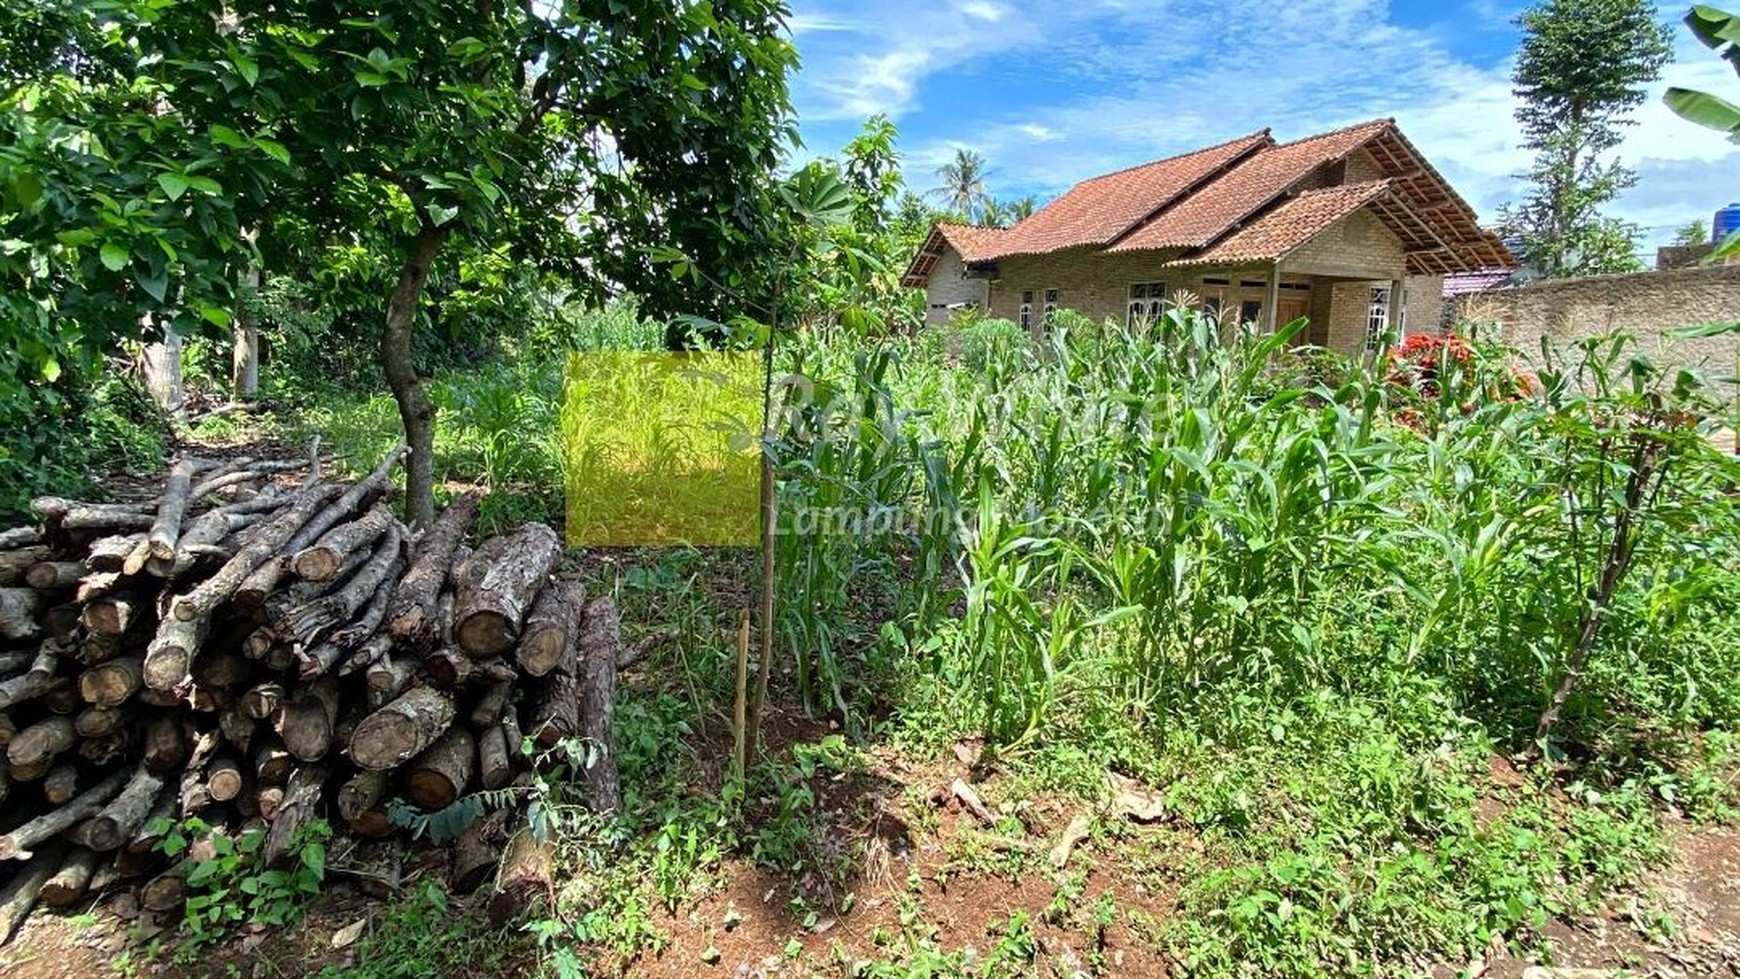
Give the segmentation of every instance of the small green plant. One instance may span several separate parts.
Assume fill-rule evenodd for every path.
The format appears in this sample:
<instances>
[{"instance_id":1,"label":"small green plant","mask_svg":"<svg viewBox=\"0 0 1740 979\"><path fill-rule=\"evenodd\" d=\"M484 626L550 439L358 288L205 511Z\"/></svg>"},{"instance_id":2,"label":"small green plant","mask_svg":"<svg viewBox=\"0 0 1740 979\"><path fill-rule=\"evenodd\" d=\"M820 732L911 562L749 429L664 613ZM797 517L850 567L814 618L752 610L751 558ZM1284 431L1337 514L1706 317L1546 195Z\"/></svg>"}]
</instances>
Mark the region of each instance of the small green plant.
<instances>
[{"instance_id":1,"label":"small green plant","mask_svg":"<svg viewBox=\"0 0 1740 979\"><path fill-rule=\"evenodd\" d=\"M164 834L157 847L185 873L186 896L183 922L189 936L177 955L183 959L223 937L231 928L244 922L279 927L298 920L321 890L326 870L326 844L332 829L324 820L313 820L298 829L290 842L283 868L269 867L264 849L268 831L258 828L233 837L195 817L179 822L162 819L151 830Z\"/></svg>"}]
</instances>

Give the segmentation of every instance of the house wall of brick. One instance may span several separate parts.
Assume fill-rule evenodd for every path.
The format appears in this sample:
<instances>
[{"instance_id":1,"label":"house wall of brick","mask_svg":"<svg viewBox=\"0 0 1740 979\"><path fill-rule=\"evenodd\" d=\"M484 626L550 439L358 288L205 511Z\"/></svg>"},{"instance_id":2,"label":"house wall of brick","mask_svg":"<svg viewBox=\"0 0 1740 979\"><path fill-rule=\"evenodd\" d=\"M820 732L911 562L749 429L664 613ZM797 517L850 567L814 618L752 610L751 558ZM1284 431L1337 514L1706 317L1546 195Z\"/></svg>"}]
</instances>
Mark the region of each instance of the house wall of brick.
<instances>
[{"instance_id":1,"label":"house wall of brick","mask_svg":"<svg viewBox=\"0 0 1740 979\"><path fill-rule=\"evenodd\" d=\"M1413 275L1405 280L1407 311L1406 332L1410 334L1419 333L1442 333L1442 318L1444 279L1443 275Z\"/></svg>"},{"instance_id":2,"label":"house wall of brick","mask_svg":"<svg viewBox=\"0 0 1740 979\"><path fill-rule=\"evenodd\" d=\"M926 305L925 321L928 326L946 325L957 312L946 307L962 303L973 303L983 309L986 299L987 279L966 276L962 257L953 247L945 249L932 271L926 291Z\"/></svg>"},{"instance_id":3,"label":"house wall of brick","mask_svg":"<svg viewBox=\"0 0 1740 979\"><path fill-rule=\"evenodd\" d=\"M1531 362L1538 361L1542 337L1560 345L1620 330L1638 337L1638 349L1665 367L1697 369L1712 381L1733 375L1738 340L1735 335L1696 339L1667 336L1676 327L1740 320L1740 266L1707 266L1696 268L1542 281L1514 288L1494 289L1455 298L1447 307L1447 319L1476 336L1491 337L1516 348Z\"/></svg>"},{"instance_id":4,"label":"house wall of brick","mask_svg":"<svg viewBox=\"0 0 1740 979\"><path fill-rule=\"evenodd\" d=\"M932 277L927 300L932 307L965 301L982 302L987 315L1018 322L1022 292L1033 293L1033 329L1041 328L1045 290L1057 289L1059 306L1096 320L1124 318L1132 284L1162 282L1169 296L1184 289L1198 297L1219 295L1224 310L1237 311L1245 301L1267 302L1269 267L1165 269L1177 252L1109 254L1095 248L1078 248L1042 255L1009 257L1000 261L996 280L962 278L960 257L951 250L943 255ZM1441 276L1405 276L1406 262L1401 243L1377 218L1361 210L1334 225L1288 256L1282 263L1282 282L1311 284L1308 313L1314 324L1302 341L1320 343L1347 354L1359 354L1364 348L1370 288L1389 285L1392 278L1406 278L1409 325L1417 331L1422 323L1436 329L1442 289ZM952 314L933 308L927 311L927 324L946 324ZM1363 164L1356 158L1349 160L1350 171ZM1367 159L1362 163L1376 170L1376 163Z\"/></svg>"},{"instance_id":5,"label":"house wall of brick","mask_svg":"<svg viewBox=\"0 0 1740 979\"><path fill-rule=\"evenodd\" d=\"M1017 321L1022 292L1032 291L1034 323L1040 320L1046 289L1058 289L1060 306L1096 320L1124 317L1132 283L1164 282L1168 295L1179 288L1192 288L1198 277L1182 275L1178 270L1162 270L1160 266L1174 255L1169 253L1106 254L1095 249L1079 248L1042 255L1010 257L999 261L998 279L991 284L989 308L992 316Z\"/></svg>"},{"instance_id":6,"label":"house wall of brick","mask_svg":"<svg viewBox=\"0 0 1740 979\"><path fill-rule=\"evenodd\" d=\"M1405 277L1406 261L1402 243L1378 218L1361 209L1327 228L1284 258L1283 270L1299 273L1375 280Z\"/></svg>"}]
</instances>

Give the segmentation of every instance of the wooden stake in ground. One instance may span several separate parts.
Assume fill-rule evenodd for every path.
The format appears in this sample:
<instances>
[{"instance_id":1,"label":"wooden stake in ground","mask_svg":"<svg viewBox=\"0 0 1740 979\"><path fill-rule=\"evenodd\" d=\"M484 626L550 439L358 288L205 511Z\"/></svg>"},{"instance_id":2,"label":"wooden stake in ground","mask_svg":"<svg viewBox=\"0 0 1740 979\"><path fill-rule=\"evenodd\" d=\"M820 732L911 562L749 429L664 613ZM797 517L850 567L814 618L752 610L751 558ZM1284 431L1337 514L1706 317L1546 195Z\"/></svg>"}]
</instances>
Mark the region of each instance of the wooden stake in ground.
<instances>
[{"instance_id":1,"label":"wooden stake in ground","mask_svg":"<svg viewBox=\"0 0 1740 979\"><path fill-rule=\"evenodd\" d=\"M733 778L741 782L745 772L747 744L747 721L749 638L749 612L746 607L741 613L736 668L735 695L733 721L733 746L731 769Z\"/></svg>"}]
</instances>

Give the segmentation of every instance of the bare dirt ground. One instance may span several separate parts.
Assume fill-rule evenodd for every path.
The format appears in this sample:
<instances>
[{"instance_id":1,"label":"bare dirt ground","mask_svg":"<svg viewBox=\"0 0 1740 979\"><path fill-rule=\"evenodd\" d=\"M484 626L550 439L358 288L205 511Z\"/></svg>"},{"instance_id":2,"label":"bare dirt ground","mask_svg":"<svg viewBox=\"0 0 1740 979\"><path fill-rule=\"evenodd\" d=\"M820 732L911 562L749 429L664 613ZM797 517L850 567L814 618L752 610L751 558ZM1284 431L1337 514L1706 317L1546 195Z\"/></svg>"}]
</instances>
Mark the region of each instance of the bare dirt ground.
<instances>
[{"instance_id":1,"label":"bare dirt ground","mask_svg":"<svg viewBox=\"0 0 1740 979\"><path fill-rule=\"evenodd\" d=\"M952 759L895 773L904 784L936 787L928 796L903 795L928 811L906 811L894 796L860 800L853 812L870 840L847 886L852 896L845 910L811 912L790 900L797 882L732 858L719 867L718 886L655 921L668 940L661 951L622 965L624 974L638 977L843 975L854 961L884 959L910 950L915 936L946 952L980 961L1004 935L1012 915L1024 916L1035 945L1036 974L1160 977L1168 974L1168 963L1132 920L1163 921L1173 908L1171 881L1186 870L1196 841L1168 827L1120 823L1115 839L1086 837L1073 850L1065 873L1000 870L996 844L1039 853L1041 865L1078 808L1040 800L1020 808L987 800L995 816L1014 815L1024 829L987 827L946 790L967 768ZM1540 977L1740 977L1740 830L1675 822L1666 828L1674 858L1592 918L1552 921L1546 932L1551 955L1539 962L1498 950L1484 962L1445 964L1436 974L1533 979ZM344 971L355 962L355 946L333 948L333 936L360 921L375 925L386 911L377 869L386 858L405 886L440 874L439 857L395 849L396 856L335 854L334 884L301 923L286 930L243 932L188 964L144 954L142 933L125 893L108 895L78 915L37 912L0 956L0 974L10 979L60 979L112 975L281 977ZM491 975L537 975L532 943L521 934L503 933ZM482 928L476 900L456 899L450 919ZM1105 927L1095 926L1089 905L1107 897L1120 911ZM348 873L366 858L376 870ZM1068 890L1060 893L1061 878L1074 878Z\"/></svg>"}]
</instances>

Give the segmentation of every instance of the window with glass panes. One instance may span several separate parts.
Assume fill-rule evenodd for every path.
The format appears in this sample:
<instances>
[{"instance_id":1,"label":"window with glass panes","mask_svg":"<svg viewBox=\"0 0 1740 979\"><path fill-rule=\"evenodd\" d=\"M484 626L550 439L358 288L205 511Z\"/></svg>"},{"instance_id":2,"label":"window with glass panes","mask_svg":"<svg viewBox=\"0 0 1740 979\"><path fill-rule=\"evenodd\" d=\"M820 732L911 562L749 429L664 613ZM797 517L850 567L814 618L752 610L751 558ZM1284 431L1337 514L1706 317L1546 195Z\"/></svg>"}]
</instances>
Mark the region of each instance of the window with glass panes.
<instances>
[{"instance_id":1,"label":"window with glass panes","mask_svg":"<svg viewBox=\"0 0 1740 979\"><path fill-rule=\"evenodd\" d=\"M1127 303L1126 325L1134 325L1140 322L1152 322L1158 319L1162 312L1165 293L1165 284L1158 282L1132 284L1129 288L1129 297Z\"/></svg>"},{"instance_id":2,"label":"window with glass panes","mask_svg":"<svg viewBox=\"0 0 1740 979\"><path fill-rule=\"evenodd\" d=\"M1032 319L1034 291L1028 290L1022 292L1018 315L1019 325L1024 328L1030 328Z\"/></svg>"}]
</instances>

